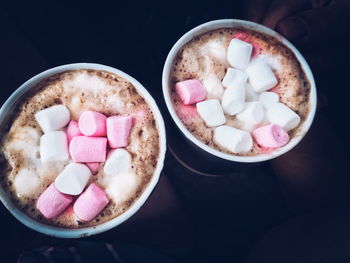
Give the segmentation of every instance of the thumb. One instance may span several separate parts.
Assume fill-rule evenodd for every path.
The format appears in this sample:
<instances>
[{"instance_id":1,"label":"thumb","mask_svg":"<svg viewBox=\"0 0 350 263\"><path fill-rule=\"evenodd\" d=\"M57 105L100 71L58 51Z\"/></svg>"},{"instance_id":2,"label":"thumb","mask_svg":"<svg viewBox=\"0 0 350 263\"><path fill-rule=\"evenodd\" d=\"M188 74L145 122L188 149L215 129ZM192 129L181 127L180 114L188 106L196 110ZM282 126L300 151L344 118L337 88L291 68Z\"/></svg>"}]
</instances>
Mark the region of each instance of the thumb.
<instances>
[{"instance_id":1,"label":"thumb","mask_svg":"<svg viewBox=\"0 0 350 263\"><path fill-rule=\"evenodd\" d=\"M302 46L310 46L315 44L320 45L325 44L325 42L334 40L338 41L342 38L348 37L350 33L350 28L348 25L350 18L350 1L339 1L323 7L302 12L279 21L275 29L290 40Z\"/></svg>"}]
</instances>

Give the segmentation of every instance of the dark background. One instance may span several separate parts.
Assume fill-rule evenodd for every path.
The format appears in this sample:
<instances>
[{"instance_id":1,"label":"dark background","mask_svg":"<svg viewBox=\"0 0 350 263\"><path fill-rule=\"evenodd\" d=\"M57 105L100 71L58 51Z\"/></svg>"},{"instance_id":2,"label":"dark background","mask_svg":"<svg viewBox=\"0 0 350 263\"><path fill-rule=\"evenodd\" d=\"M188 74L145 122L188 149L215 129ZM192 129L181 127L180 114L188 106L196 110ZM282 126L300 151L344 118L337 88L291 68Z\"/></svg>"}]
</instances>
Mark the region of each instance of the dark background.
<instances>
[{"instance_id":1,"label":"dark background","mask_svg":"<svg viewBox=\"0 0 350 263\"><path fill-rule=\"evenodd\" d=\"M26 80L45 69L64 64L80 62L94 62L108 65L126 72L140 81L150 92L160 107L167 123L171 120L165 107L161 91L161 78L162 68L167 54L177 39L190 29L202 23L216 19L241 17L242 9L239 1L203 1L199 2L181 1L145 1L141 2L129 1L25 1L21 2L2 0L0 4L0 88L2 104L15 89ZM180 201L181 208L188 217L194 233L187 232L182 224L168 225L175 230L168 235L170 240L176 231L182 235L173 238L185 243L193 237L193 252L200 262L223 262L230 257L233 262L240 262L245 256L256 241L268 230L294 216L285 205L275 177L267 164L251 171L218 178L203 177L192 173L182 167L168 154L165 171ZM345 123L349 112L346 106L347 96L339 96L339 91L346 95L350 92L343 87L346 77L344 64L337 62L339 66L325 74L315 73L319 90L324 91L330 103L325 113L332 117L339 135L347 146ZM0 249L5 257L14 258L20 251L43 243L44 237L24 227L18 222L0 204ZM90 239L121 241L125 235L116 231L114 236L99 235ZM142 225L134 236L142 237L140 242L147 242ZM64 242L56 239L48 239L47 243ZM151 229L155 231L163 231L156 228Z\"/></svg>"}]
</instances>

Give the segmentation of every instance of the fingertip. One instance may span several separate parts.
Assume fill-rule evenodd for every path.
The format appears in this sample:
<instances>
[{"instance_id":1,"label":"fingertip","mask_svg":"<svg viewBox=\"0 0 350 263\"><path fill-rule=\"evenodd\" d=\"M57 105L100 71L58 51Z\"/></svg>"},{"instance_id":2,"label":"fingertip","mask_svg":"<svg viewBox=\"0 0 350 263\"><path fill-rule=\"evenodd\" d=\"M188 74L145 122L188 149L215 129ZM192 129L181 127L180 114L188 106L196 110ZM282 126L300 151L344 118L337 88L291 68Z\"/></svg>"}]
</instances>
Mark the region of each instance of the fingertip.
<instances>
[{"instance_id":1,"label":"fingertip","mask_svg":"<svg viewBox=\"0 0 350 263\"><path fill-rule=\"evenodd\" d=\"M276 30L287 38L293 40L300 40L304 38L308 35L309 31L309 29L308 25L304 20L299 17L293 16L295 17L290 17L282 20L278 22L276 26Z\"/></svg>"},{"instance_id":2,"label":"fingertip","mask_svg":"<svg viewBox=\"0 0 350 263\"><path fill-rule=\"evenodd\" d=\"M266 5L263 4L265 0L248 0L243 3L243 19L253 22L257 23L261 23L263 19L265 10L266 9ZM260 6L260 8L257 8L257 6Z\"/></svg>"},{"instance_id":3,"label":"fingertip","mask_svg":"<svg viewBox=\"0 0 350 263\"><path fill-rule=\"evenodd\" d=\"M245 20L257 23L261 23L262 21L262 13L251 11L250 13L249 11L245 13L243 19L245 19Z\"/></svg>"}]
</instances>

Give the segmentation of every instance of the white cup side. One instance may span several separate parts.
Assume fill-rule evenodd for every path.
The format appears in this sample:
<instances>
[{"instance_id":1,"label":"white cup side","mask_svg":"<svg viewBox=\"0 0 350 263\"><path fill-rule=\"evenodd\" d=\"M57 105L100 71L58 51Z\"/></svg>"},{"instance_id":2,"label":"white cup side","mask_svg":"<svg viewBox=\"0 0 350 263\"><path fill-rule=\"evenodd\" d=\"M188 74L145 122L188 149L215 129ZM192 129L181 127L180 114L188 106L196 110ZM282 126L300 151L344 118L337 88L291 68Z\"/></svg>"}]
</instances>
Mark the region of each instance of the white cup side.
<instances>
[{"instance_id":1,"label":"white cup side","mask_svg":"<svg viewBox=\"0 0 350 263\"><path fill-rule=\"evenodd\" d=\"M20 210L13 202L0 184L0 199L5 206L15 218L28 227L44 234L61 238L79 238L94 235L111 229L119 225L128 219L138 211L146 201L156 185L159 179L163 167L166 149L166 138L164 122L156 102L146 89L137 80L125 73L115 68L99 64L91 63L75 63L60 66L47 70L33 77L20 86L6 101L2 106L0 110L0 125L2 125L8 113L13 109L13 105L19 101L25 93L42 80L58 73L69 70L84 69L104 70L118 75L132 83L139 93L148 103L155 117L159 135L159 156L156 168L151 180L141 195L127 211L120 215L104 223L95 226L77 229L62 228L41 223L33 219Z\"/></svg>"},{"instance_id":2,"label":"white cup side","mask_svg":"<svg viewBox=\"0 0 350 263\"><path fill-rule=\"evenodd\" d=\"M253 163L265 161L273 159L289 151L297 145L307 133L313 121L316 112L317 100L316 87L313 75L309 66L304 58L295 46L278 33L262 25L247 21L234 19L223 19L211 21L200 25L185 33L174 45L167 56L163 69L162 82L163 95L169 112L177 126L187 139L188 139L203 150L217 157L234 162L247 163ZM274 37L279 40L292 51L299 62L310 84L310 110L306 119L299 128L298 135L293 137L291 141L287 145L276 150L268 154L260 154L256 156L237 156L221 152L205 144L198 139L189 131L187 129L176 113L170 95L169 78L173 62L179 52L183 46L194 38L207 32L222 28L239 28L255 30Z\"/></svg>"}]
</instances>

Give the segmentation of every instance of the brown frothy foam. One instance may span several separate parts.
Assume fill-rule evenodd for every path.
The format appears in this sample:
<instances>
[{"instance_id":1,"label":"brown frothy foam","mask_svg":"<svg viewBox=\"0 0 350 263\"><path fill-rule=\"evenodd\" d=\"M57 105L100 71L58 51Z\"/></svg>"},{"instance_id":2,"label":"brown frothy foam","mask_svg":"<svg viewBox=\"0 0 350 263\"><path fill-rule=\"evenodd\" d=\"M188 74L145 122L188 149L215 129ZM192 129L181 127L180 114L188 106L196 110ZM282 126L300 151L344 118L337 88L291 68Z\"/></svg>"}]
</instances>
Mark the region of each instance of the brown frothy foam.
<instances>
[{"instance_id":1,"label":"brown frothy foam","mask_svg":"<svg viewBox=\"0 0 350 263\"><path fill-rule=\"evenodd\" d=\"M0 157L1 171L1 182L15 203L32 218L45 223L68 228L75 228L93 226L107 221L125 212L140 196L152 178L159 158L159 134L155 118L148 104L129 81L109 72L94 70L73 70L57 74L42 81L33 88L31 94L27 95L10 118L8 127L2 127L2 138L1 145L2 153ZM69 162L55 162L47 164L41 164L39 153L39 138L43 134L33 115L38 111L57 104L64 104L71 111L71 119L77 120L83 111L92 110L100 112L108 116L119 114L130 114L135 118L130 136L130 144L125 148L132 156L132 169L133 183L128 185L129 189L123 189L116 200L113 195L108 197L111 201L98 217L90 222L81 222L75 217L71 208L67 209L63 214L51 220L46 220L35 207L38 196L50 185ZM40 179L40 186L27 195L19 195L14 185L16 176L23 170ZM89 184L93 182L106 189L111 181L106 181L103 171L103 165L101 165L98 174L91 177Z\"/></svg>"},{"instance_id":2,"label":"brown frothy foam","mask_svg":"<svg viewBox=\"0 0 350 263\"><path fill-rule=\"evenodd\" d=\"M245 40L251 43L255 48L256 53L252 59L263 59L271 66L278 80L278 85L271 90L278 94L280 102L284 103L298 114L301 119L299 126L288 132L290 137L299 136L298 129L306 119L310 110L310 84L299 62L291 50L283 44L277 39L262 33L256 31L240 28L224 28L211 31L203 34L195 38L185 45L179 52L173 63L169 81L171 99L178 116L186 127L194 136L207 145L212 147L222 152L234 155L247 156L252 156L266 153L266 149L261 148L254 141L254 146L250 152L242 154L237 154L230 152L216 144L213 140L213 134L214 128L207 127L202 119L197 115L191 114L191 117L186 117L183 113L181 101L175 91L175 84L180 81L194 78L202 81L210 74L215 74L221 81L225 75L226 70L229 66L227 61L208 52L208 47L223 46L226 50L232 38L244 34ZM249 127L237 120L234 116L225 115L227 120L226 125L232 126L241 129L250 130L254 128L253 126Z\"/></svg>"}]
</instances>

